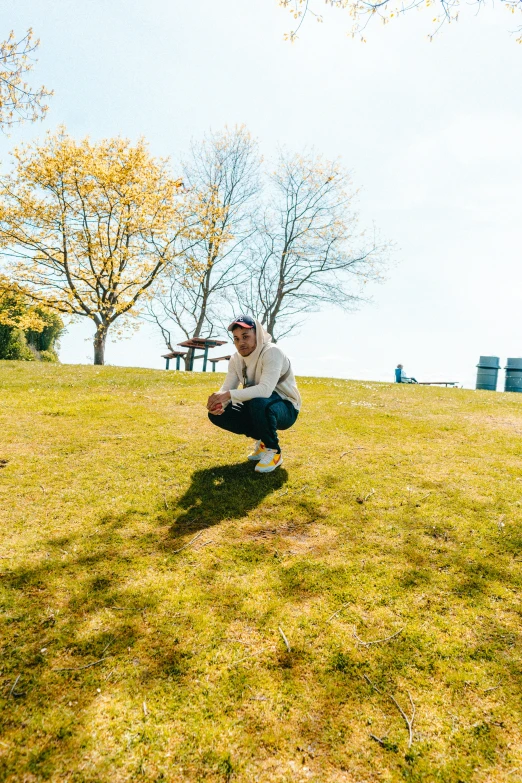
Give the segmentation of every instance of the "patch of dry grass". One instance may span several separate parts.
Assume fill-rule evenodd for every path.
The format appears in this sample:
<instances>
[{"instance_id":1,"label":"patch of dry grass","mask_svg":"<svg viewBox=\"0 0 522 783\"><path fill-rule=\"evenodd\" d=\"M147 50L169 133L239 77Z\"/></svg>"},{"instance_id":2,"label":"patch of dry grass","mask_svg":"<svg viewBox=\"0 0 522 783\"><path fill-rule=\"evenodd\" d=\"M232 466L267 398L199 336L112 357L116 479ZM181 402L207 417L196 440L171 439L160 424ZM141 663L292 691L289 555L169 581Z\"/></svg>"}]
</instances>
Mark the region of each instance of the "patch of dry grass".
<instances>
[{"instance_id":1,"label":"patch of dry grass","mask_svg":"<svg viewBox=\"0 0 522 783\"><path fill-rule=\"evenodd\" d=\"M300 379L305 407L295 427L282 435L286 466L267 476L258 476L244 459L247 441L222 433L208 423L203 403L221 376L130 369L61 366L0 362L2 393L0 408L0 510L3 534L0 567L2 626L0 777L1 781L190 781L287 782L437 781L448 783L522 780L520 602L522 475L520 469L522 415L518 395L318 379ZM409 692L416 707L411 748L406 724L397 704L410 716Z\"/></svg>"}]
</instances>

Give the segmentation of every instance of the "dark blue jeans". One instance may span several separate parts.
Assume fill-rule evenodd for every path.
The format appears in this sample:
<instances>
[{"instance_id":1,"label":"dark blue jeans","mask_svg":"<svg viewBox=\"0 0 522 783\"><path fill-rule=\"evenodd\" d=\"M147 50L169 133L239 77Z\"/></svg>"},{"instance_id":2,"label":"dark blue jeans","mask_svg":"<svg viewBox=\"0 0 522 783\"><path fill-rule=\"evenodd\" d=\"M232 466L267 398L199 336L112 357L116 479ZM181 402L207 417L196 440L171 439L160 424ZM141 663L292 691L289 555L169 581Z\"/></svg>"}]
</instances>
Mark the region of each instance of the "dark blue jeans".
<instances>
[{"instance_id":1,"label":"dark blue jeans","mask_svg":"<svg viewBox=\"0 0 522 783\"><path fill-rule=\"evenodd\" d=\"M267 448L274 449L280 451L277 430L284 430L290 428L296 421L298 412L290 401L284 399L278 394L274 392L269 398L255 398L236 407L229 403L223 414L219 415L208 414L210 421L215 425L230 432L247 436L255 440L261 440Z\"/></svg>"}]
</instances>

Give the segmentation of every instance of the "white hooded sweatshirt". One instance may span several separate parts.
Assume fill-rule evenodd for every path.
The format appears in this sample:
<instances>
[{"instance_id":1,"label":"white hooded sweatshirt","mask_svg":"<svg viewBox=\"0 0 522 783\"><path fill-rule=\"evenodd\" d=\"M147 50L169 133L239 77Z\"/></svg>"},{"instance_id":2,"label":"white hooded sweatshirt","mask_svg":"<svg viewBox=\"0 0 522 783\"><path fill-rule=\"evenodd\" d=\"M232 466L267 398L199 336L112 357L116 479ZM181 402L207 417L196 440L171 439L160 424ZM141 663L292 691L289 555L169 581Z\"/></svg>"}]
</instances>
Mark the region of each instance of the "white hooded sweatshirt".
<instances>
[{"instance_id":1,"label":"white hooded sweatshirt","mask_svg":"<svg viewBox=\"0 0 522 783\"><path fill-rule=\"evenodd\" d=\"M242 357L239 353L235 353L231 358L229 363L228 372L220 391L230 391L232 404L239 404L258 397L269 398L274 391L284 399L290 401L298 411L301 406L301 399L289 360L281 349L272 343L272 337L256 319L256 336L257 344L255 349L248 357ZM248 386L244 386L244 371L248 382ZM281 377L286 374L290 370L286 378L280 382ZM239 384L243 384L243 388L238 388Z\"/></svg>"}]
</instances>

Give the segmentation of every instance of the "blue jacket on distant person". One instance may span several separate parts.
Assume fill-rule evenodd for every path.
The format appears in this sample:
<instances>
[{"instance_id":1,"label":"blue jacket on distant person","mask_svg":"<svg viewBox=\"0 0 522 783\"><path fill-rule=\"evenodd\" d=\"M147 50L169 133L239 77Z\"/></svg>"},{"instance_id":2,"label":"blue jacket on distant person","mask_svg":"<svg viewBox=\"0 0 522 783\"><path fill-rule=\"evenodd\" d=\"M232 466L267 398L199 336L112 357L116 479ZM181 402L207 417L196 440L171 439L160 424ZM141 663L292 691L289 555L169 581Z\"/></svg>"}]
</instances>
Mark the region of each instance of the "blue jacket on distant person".
<instances>
[{"instance_id":1,"label":"blue jacket on distant person","mask_svg":"<svg viewBox=\"0 0 522 783\"><path fill-rule=\"evenodd\" d=\"M395 370L395 382L400 383L418 383L416 379L412 377L407 377L402 364L398 364Z\"/></svg>"}]
</instances>

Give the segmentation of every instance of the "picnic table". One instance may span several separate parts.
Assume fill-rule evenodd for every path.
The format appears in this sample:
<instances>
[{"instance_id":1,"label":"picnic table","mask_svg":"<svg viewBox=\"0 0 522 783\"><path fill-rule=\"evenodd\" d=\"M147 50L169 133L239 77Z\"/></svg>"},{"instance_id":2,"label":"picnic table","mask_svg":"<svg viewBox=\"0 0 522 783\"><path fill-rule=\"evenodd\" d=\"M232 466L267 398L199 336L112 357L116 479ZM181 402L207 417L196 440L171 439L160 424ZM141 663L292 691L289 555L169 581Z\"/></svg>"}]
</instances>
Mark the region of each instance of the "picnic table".
<instances>
[{"instance_id":1,"label":"picnic table","mask_svg":"<svg viewBox=\"0 0 522 783\"><path fill-rule=\"evenodd\" d=\"M188 369L192 372L195 359L203 359L203 372L205 372L207 367L208 355L209 348L211 348L226 344L227 341L217 340L213 338L201 338L193 338L177 344L182 347L187 348L191 351L190 360L190 365ZM203 351L199 356L194 355L197 349Z\"/></svg>"}]
</instances>

